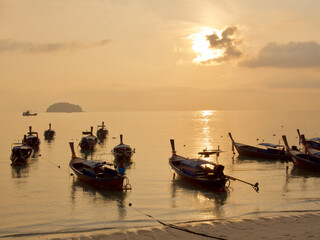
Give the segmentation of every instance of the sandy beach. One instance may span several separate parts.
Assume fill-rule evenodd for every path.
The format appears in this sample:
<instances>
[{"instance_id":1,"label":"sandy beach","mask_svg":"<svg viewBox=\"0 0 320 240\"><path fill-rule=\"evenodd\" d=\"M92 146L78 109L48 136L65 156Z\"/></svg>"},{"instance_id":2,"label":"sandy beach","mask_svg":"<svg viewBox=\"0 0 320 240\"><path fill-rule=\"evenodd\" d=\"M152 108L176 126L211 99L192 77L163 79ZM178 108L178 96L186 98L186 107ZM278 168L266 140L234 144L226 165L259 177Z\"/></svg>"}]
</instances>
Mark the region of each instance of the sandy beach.
<instances>
[{"instance_id":1,"label":"sandy beach","mask_svg":"<svg viewBox=\"0 0 320 240\"><path fill-rule=\"evenodd\" d=\"M76 234L70 234L62 236L52 236L46 239L62 240L71 239L84 240L95 239L99 240L110 239L120 240L131 239L160 239L182 239L186 240L205 239L226 239L230 240L243 239L249 240L258 239L320 239L320 230L319 226L320 220L320 214L306 214L287 217L261 218L254 220L250 219L246 219L238 221L227 220L229 221L210 222L184 225L173 225L173 227L165 226L155 228L143 229L134 229L124 230L112 233L104 232L105 231ZM175 229L175 227L181 228L183 230ZM41 235L39 239L43 239Z\"/></svg>"}]
</instances>

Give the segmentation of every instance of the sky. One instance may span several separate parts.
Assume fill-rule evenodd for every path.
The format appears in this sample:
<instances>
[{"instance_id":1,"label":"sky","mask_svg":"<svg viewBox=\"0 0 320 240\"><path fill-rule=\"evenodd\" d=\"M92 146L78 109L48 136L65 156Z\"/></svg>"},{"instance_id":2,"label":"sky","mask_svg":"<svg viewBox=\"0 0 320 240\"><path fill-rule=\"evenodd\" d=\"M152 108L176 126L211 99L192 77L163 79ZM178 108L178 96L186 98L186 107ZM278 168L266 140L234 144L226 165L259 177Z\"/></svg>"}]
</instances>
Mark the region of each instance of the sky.
<instances>
[{"instance_id":1,"label":"sky","mask_svg":"<svg viewBox=\"0 0 320 240\"><path fill-rule=\"evenodd\" d=\"M0 0L0 111L23 111L28 109L40 112L57 102L67 102L79 105L86 111L141 111L164 110L264 110L281 109L294 110L298 109L319 110L320 94L320 33L318 25L320 21L320 0L271 0L267 1L245 0L170 0L154 1L144 0Z\"/></svg>"}]
</instances>

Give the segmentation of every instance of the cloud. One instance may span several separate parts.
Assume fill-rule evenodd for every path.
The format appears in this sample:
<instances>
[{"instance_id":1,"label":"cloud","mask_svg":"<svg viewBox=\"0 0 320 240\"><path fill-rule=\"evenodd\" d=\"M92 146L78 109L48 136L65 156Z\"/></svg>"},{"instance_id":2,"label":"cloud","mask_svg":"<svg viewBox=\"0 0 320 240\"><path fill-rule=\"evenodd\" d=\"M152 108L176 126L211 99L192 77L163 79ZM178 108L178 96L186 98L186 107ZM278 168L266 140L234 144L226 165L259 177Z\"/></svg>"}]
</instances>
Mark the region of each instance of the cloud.
<instances>
[{"instance_id":1,"label":"cloud","mask_svg":"<svg viewBox=\"0 0 320 240\"><path fill-rule=\"evenodd\" d=\"M296 89L300 91L303 89L306 90L315 90L319 91L320 89L320 79L316 77L306 76L296 76L296 77L281 79L265 81L263 84L268 88L273 89Z\"/></svg>"},{"instance_id":2,"label":"cloud","mask_svg":"<svg viewBox=\"0 0 320 240\"><path fill-rule=\"evenodd\" d=\"M86 48L97 47L101 47L111 43L112 41L108 39L106 39L90 44L77 42L61 43L37 43L23 42L19 42L9 39L0 39L0 52L12 52L35 53L44 53L60 51L68 51Z\"/></svg>"},{"instance_id":3,"label":"cloud","mask_svg":"<svg viewBox=\"0 0 320 240\"><path fill-rule=\"evenodd\" d=\"M240 65L248 67L266 67L289 68L295 68L320 67L320 44L313 41L309 42L291 42L286 44L270 43L261 49L257 57L242 62Z\"/></svg>"},{"instance_id":4,"label":"cloud","mask_svg":"<svg viewBox=\"0 0 320 240\"><path fill-rule=\"evenodd\" d=\"M207 40L209 41L211 50L212 49L223 50L223 54L220 56L216 58L208 60L210 63L211 61L220 62L228 61L230 60L239 58L242 54L240 50L238 48L239 43L241 43L241 42L236 36L238 28L234 26L232 27L228 27L224 30L221 32L221 36L219 36L216 31L212 35L207 35Z\"/></svg>"}]
</instances>

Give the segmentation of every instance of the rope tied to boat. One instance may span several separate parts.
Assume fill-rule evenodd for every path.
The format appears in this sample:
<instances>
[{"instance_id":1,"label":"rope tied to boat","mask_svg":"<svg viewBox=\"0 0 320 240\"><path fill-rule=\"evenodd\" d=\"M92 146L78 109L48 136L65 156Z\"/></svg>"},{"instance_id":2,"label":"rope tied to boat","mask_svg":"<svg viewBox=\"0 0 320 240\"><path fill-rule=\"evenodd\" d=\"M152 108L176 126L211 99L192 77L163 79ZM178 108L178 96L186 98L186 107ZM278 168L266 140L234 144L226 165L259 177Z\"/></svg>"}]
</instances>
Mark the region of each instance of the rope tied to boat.
<instances>
[{"instance_id":1,"label":"rope tied to boat","mask_svg":"<svg viewBox=\"0 0 320 240\"><path fill-rule=\"evenodd\" d=\"M218 237L213 236L202 233L196 232L183 227L178 226L173 224L168 224L161 221L148 214L147 214L136 208L132 206L132 203L129 203L129 206L133 208L137 211L146 216L153 219L162 225L170 228L182 231L193 234L206 237L209 238L221 240L226 240L226 238Z\"/></svg>"}]
</instances>

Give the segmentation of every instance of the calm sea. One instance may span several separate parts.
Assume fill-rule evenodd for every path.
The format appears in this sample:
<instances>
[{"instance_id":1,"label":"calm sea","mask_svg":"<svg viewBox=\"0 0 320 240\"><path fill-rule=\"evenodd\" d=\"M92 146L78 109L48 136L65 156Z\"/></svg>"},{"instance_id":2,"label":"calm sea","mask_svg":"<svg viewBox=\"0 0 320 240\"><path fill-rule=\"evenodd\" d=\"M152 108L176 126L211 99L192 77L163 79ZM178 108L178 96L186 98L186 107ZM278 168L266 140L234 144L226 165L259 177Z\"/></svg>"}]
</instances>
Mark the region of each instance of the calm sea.
<instances>
[{"instance_id":1,"label":"calm sea","mask_svg":"<svg viewBox=\"0 0 320 240\"><path fill-rule=\"evenodd\" d=\"M169 223L224 219L235 219L285 215L320 210L320 174L300 170L293 167L292 163L244 158L239 158L237 153L233 155L228 131L232 133L235 141L255 145L260 141L278 143L282 135L286 134L290 145L298 145L297 128L309 138L320 135L320 112L303 111L299 112L229 111L200 111L172 112L95 112L73 113L47 113L41 112L35 117L23 117L21 113L3 113L0 122L1 129L0 150L0 237L17 236L24 238L46 234L48 238L54 237L53 233L83 232L105 229L112 230L159 225L155 220L146 216L147 213L159 220ZM82 135L82 131L88 131L92 125L95 131L104 120L110 133L105 142L98 145L96 151L87 157L113 162L113 158L109 151L119 143L119 135L123 134L125 142L137 150L127 171L127 176L132 186L132 191L114 192L98 190L77 180L75 176L70 175L71 171L68 165L71 155L68 143L72 140L77 146ZM178 178L173 179L173 173L167 161L171 154L169 138L175 138L177 154L188 157L197 157L197 153L205 148L219 148L224 151L214 160L225 166L225 173L252 183L259 182L261 191L257 194L249 185L232 181L228 193L215 193L184 182ZM41 141L40 150L26 167L14 167L10 165L11 144L20 141L27 132L29 126L39 133ZM49 126L50 122L57 135L53 141L44 140L43 133ZM82 156L79 147L76 155Z\"/></svg>"}]
</instances>

